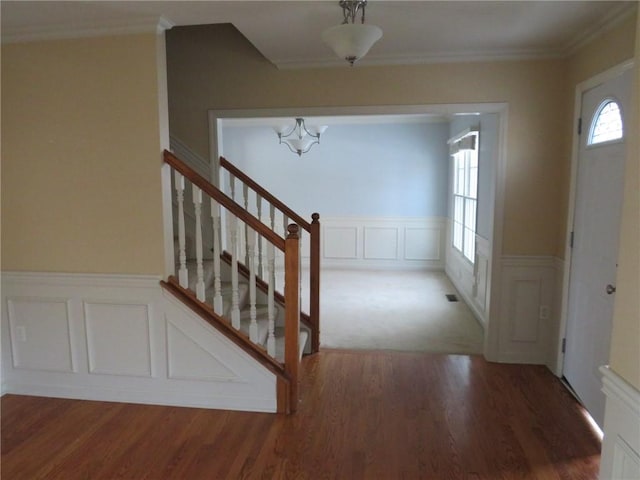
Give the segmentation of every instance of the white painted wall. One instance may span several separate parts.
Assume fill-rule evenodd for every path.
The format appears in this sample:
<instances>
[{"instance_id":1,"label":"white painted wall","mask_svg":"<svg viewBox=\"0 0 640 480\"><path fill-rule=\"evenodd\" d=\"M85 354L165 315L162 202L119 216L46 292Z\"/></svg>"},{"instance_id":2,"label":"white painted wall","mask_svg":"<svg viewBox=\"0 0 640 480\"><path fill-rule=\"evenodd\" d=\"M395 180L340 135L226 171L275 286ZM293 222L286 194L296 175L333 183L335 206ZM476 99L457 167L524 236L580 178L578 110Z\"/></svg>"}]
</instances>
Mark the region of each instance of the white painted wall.
<instances>
[{"instance_id":1,"label":"white painted wall","mask_svg":"<svg viewBox=\"0 0 640 480\"><path fill-rule=\"evenodd\" d=\"M222 131L224 156L303 216L307 217L316 211L323 216L340 217L350 216L369 217L445 217L447 201L448 149L446 142L449 132L448 123L406 123L402 124L355 124L329 125L320 142L300 158L278 143L276 135L271 127L224 127Z\"/></svg>"}]
</instances>

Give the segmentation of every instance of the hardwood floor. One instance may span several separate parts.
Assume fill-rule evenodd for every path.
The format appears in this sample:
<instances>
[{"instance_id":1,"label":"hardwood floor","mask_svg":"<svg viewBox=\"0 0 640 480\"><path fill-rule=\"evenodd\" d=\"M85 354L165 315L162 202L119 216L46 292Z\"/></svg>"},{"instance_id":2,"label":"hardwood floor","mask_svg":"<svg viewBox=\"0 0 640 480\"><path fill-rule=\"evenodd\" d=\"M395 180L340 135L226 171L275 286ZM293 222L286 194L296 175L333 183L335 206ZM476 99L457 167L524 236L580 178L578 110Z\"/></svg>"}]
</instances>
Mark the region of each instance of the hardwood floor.
<instances>
[{"instance_id":1,"label":"hardwood floor","mask_svg":"<svg viewBox=\"0 0 640 480\"><path fill-rule=\"evenodd\" d=\"M299 479L491 479L588 480L597 478L601 443L582 416L580 406L545 367L492 364L477 356L375 352L325 351L302 361L299 412L294 416L42 398L8 395L2 397L2 479L11 479Z\"/></svg>"}]
</instances>

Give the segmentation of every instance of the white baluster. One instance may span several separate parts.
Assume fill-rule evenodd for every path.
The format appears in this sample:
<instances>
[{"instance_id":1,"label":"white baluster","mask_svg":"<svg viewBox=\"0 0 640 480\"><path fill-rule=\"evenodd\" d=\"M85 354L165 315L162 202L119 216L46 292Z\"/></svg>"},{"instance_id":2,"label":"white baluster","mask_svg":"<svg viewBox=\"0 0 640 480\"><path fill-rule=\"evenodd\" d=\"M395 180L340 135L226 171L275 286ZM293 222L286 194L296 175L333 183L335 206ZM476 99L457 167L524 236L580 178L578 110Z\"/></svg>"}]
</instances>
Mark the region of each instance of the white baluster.
<instances>
[{"instance_id":1,"label":"white baluster","mask_svg":"<svg viewBox=\"0 0 640 480\"><path fill-rule=\"evenodd\" d=\"M229 185L230 189L229 191L231 199L233 199L235 202L235 177L233 174L229 173Z\"/></svg>"},{"instance_id":2,"label":"white baluster","mask_svg":"<svg viewBox=\"0 0 640 480\"><path fill-rule=\"evenodd\" d=\"M272 204L270 204L269 215L269 223L271 230L275 232L275 206Z\"/></svg>"},{"instance_id":3,"label":"white baluster","mask_svg":"<svg viewBox=\"0 0 640 480\"><path fill-rule=\"evenodd\" d=\"M249 227L246 223L244 226L244 254L245 252L244 261L246 266L250 265L249 264L249 251L248 247ZM242 198L243 204L245 211L249 212L249 188L247 184L243 183L242 188Z\"/></svg>"},{"instance_id":4,"label":"white baluster","mask_svg":"<svg viewBox=\"0 0 640 480\"><path fill-rule=\"evenodd\" d=\"M196 273L197 277L196 288L196 296L198 300L204 302L205 298L204 272L203 267L203 256L202 233L201 213L202 211L202 191L194 185L192 185L192 196L194 205L195 223L196 261Z\"/></svg>"},{"instance_id":5,"label":"white baluster","mask_svg":"<svg viewBox=\"0 0 640 480\"><path fill-rule=\"evenodd\" d=\"M231 265L232 293L231 318L232 327L240 330L239 289L238 266L237 260L238 258L238 222L236 217L229 212L227 212L229 221L228 229L231 236L231 256L232 254Z\"/></svg>"},{"instance_id":6,"label":"white baluster","mask_svg":"<svg viewBox=\"0 0 640 480\"><path fill-rule=\"evenodd\" d=\"M274 205L270 203L269 216L269 222L271 230L276 234L276 222L275 224L276 217L276 213L275 215L276 210ZM275 271L269 265L269 275L272 275L273 275L274 289L276 288L275 281ZM269 276L268 280L271 284L272 280L271 277ZM268 247L269 241L267 245Z\"/></svg>"},{"instance_id":7,"label":"white baluster","mask_svg":"<svg viewBox=\"0 0 640 480\"><path fill-rule=\"evenodd\" d=\"M249 287L250 309L250 321L249 334L250 340L257 344L258 341L258 329L256 303L256 279L255 256L256 233L252 228L247 226L247 250L249 273Z\"/></svg>"},{"instance_id":8,"label":"white baluster","mask_svg":"<svg viewBox=\"0 0 640 480\"><path fill-rule=\"evenodd\" d=\"M214 312L219 315L222 315L224 310L221 289L221 266L220 262L221 252L221 224L220 205L215 200L211 200L211 212L213 227L213 256L214 278L214 295L213 304Z\"/></svg>"},{"instance_id":9,"label":"white baluster","mask_svg":"<svg viewBox=\"0 0 640 480\"><path fill-rule=\"evenodd\" d=\"M263 246L263 242L262 237L259 237L258 242L258 259L257 274L260 278L264 278L264 269ZM262 197L256 193L256 199L257 217L262 223Z\"/></svg>"},{"instance_id":10,"label":"white baluster","mask_svg":"<svg viewBox=\"0 0 640 480\"><path fill-rule=\"evenodd\" d=\"M184 288L188 288L188 273L186 265L186 246L185 231L184 208L184 195L185 183L184 178L179 172L175 172L175 185L178 207L178 232L179 254L179 275L178 277L180 286Z\"/></svg>"},{"instance_id":11,"label":"white baluster","mask_svg":"<svg viewBox=\"0 0 640 480\"><path fill-rule=\"evenodd\" d=\"M288 224L289 220L287 216L286 216L283 211L282 215L283 229L283 235L282 233L283 238L286 238L288 234ZM284 252L278 252L279 255L282 260L282 268L283 266L282 276L281 280L282 280L281 292L284 293L285 288L284 273ZM277 285L276 283L276 287L277 289Z\"/></svg>"},{"instance_id":12,"label":"white baluster","mask_svg":"<svg viewBox=\"0 0 640 480\"><path fill-rule=\"evenodd\" d=\"M229 186L229 195L231 199L235 201L235 177L229 172L228 176ZM229 247L231 244L231 237L232 235L228 227L227 229L226 234L226 247ZM227 218L227 223L226 221L227 228L230 224L228 217L232 214L225 210L225 215Z\"/></svg>"},{"instance_id":13,"label":"white baluster","mask_svg":"<svg viewBox=\"0 0 640 480\"><path fill-rule=\"evenodd\" d=\"M276 350L275 329L275 302L274 298L275 288L275 247L271 242L267 242L266 248L267 250L268 285L268 328L267 351L271 357L275 357Z\"/></svg>"}]
</instances>

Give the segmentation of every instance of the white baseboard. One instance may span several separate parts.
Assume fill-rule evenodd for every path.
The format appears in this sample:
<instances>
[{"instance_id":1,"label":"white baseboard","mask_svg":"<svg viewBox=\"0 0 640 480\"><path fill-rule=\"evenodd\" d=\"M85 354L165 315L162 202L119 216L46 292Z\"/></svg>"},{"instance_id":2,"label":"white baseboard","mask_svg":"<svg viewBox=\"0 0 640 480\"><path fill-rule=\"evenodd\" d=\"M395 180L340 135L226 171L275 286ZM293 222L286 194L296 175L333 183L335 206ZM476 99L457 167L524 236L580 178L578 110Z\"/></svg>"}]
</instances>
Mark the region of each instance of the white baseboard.
<instances>
[{"instance_id":1,"label":"white baseboard","mask_svg":"<svg viewBox=\"0 0 640 480\"><path fill-rule=\"evenodd\" d=\"M640 478L640 392L609 368L604 366L600 371L603 375L603 391L606 396L606 400L603 443L599 479L604 480L631 480Z\"/></svg>"},{"instance_id":2,"label":"white baseboard","mask_svg":"<svg viewBox=\"0 0 640 480\"><path fill-rule=\"evenodd\" d=\"M2 343L3 393L11 393L97 400L270 412L276 411L276 377L214 328L204 322L159 286L158 276L132 276L6 272L2 274Z\"/></svg>"}]
</instances>

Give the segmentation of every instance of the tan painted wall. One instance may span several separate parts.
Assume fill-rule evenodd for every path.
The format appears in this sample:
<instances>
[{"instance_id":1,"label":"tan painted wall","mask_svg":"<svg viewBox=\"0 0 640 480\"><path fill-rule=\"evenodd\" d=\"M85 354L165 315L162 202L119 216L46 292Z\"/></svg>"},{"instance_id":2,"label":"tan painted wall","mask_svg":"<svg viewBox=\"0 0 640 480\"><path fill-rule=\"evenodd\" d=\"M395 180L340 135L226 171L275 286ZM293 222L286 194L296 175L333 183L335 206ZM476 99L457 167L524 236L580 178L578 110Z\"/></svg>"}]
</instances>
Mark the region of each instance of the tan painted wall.
<instances>
[{"instance_id":1,"label":"tan painted wall","mask_svg":"<svg viewBox=\"0 0 640 480\"><path fill-rule=\"evenodd\" d=\"M566 66L563 60L372 67L278 70L266 60L232 26L204 26L173 29L167 33L171 129L174 134L202 156L208 157L207 109L218 109L311 106L353 106L509 102L509 123L504 244L504 252L510 254L555 255L560 219L558 206L562 187L556 173L566 161L565 134L570 93L566 81Z\"/></svg>"},{"instance_id":2,"label":"tan painted wall","mask_svg":"<svg viewBox=\"0 0 640 480\"><path fill-rule=\"evenodd\" d=\"M640 130L640 15L636 25L635 86L632 115L628 132L633 132L628 137L629 142L626 162L624 197L617 283L610 360L610 367L637 389L640 390L640 221L640 142L637 135Z\"/></svg>"},{"instance_id":3,"label":"tan painted wall","mask_svg":"<svg viewBox=\"0 0 640 480\"><path fill-rule=\"evenodd\" d=\"M137 35L2 45L2 269L12 271L40 271L137 274L162 274L164 270L162 213L160 170L160 139L156 34Z\"/></svg>"}]
</instances>

